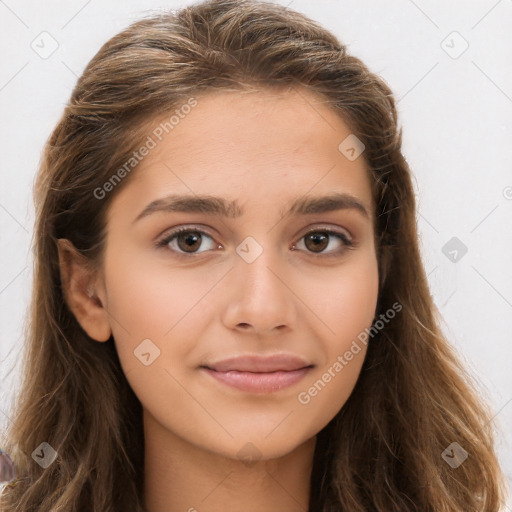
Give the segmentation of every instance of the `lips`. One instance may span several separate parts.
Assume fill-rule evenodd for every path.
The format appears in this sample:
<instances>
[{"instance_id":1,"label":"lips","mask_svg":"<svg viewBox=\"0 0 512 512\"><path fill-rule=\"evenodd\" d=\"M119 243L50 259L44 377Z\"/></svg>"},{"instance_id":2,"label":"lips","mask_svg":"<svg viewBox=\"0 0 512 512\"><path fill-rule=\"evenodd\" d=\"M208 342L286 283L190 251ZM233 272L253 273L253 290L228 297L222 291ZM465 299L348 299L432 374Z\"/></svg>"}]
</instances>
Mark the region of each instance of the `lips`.
<instances>
[{"instance_id":1,"label":"lips","mask_svg":"<svg viewBox=\"0 0 512 512\"><path fill-rule=\"evenodd\" d=\"M266 356L255 355L234 357L222 360L218 362L206 365L207 368L220 372L236 371L243 372L266 373L280 371L292 371L301 369L312 365L308 361L292 354L274 354L276 355Z\"/></svg>"},{"instance_id":2,"label":"lips","mask_svg":"<svg viewBox=\"0 0 512 512\"><path fill-rule=\"evenodd\" d=\"M304 359L292 354L277 354L270 356L262 356L258 355L233 357L203 366L201 366L201 370L219 382L242 391L254 393L272 393L291 386L303 378L314 366Z\"/></svg>"}]
</instances>

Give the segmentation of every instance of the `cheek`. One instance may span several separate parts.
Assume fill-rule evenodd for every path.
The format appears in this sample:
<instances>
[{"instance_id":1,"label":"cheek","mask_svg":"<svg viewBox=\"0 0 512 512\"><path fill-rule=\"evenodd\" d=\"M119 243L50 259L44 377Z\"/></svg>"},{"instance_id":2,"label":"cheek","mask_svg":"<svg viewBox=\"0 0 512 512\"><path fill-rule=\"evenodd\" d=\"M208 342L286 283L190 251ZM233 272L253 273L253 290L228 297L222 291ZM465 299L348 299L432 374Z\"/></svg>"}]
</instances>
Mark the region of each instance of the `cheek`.
<instances>
[{"instance_id":1,"label":"cheek","mask_svg":"<svg viewBox=\"0 0 512 512\"><path fill-rule=\"evenodd\" d=\"M347 274L343 281L339 283L338 289L330 291L331 302L329 308L329 315L332 325L332 330L336 333L337 337L341 341L346 342L348 338L356 337L361 331L370 326L375 316L378 296L378 274L376 269L366 268L362 271L354 271ZM342 346L337 348L342 350L344 342Z\"/></svg>"},{"instance_id":2,"label":"cheek","mask_svg":"<svg viewBox=\"0 0 512 512\"><path fill-rule=\"evenodd\" d=\"M346 349L347 344L362 331L370 326L375 316L378 296L378 267L374 255L370 253L363 257L355 259L344 266L340 266L339 271L327 275L322 286L319 285L312 289L309 295L313 310L320 324L324 323L325 328L321 331L329 334L325 338L325 348L332 358L333 353Z\"/></svg>"},{"instance_id":3,"label":"cheek","mask_svg":"<svg viewBox=\"0 0 512 512\"><path fill-rule=\"evenodd\" d=\"M320 318L327 327L330 334L322 339L324 356L321 363L308 381L304 383L297 397L298 404L314 419L310 426L312 434L330 421L347 401L357 381L366 355L369 338L368 333L374 319L378 295L378 269L375 261L370 258L366 264L348 266L339 274L339 278L332 282L323 295L325 299L319 301Z\"/></svg>"},{"instance_id":4,"label":"cheek","mask_svg":"<svg viewBox=\"0 0 512 512\"><path fill-rule=\"evenodd\" d=\"M206 293L205 279L192 278L193 270L176 270L161 264L149 263L141 258L131 258L127 252L123 257L111 258L111 263L107 266L106 281L109 313L113 335L121 363L126 375L149 359L155 361L152 367L171 367L178 361L183 361L192 347L184 341L193 338L190 332L192 327L198 329L203 318L201 297ZM180 343L169 343L169 340L176 340ZM149 353L141 359L140 355Z\"/></svg>"},{"instance_id":5,"label":"cheek","mask_svg":"<svg viewBox=\"0 0 512 512\"><path fill-rule=\"evenodd\" d=\"M315 435L329 423L342 408L352 393L360 373L367 347L361 344L357 349L358 353L352 355L349 361L342 353L323 367L319 368L312 379L304 385L297 395L297 415L303 418L306 437Z\"/></svg>"}]
</instances>

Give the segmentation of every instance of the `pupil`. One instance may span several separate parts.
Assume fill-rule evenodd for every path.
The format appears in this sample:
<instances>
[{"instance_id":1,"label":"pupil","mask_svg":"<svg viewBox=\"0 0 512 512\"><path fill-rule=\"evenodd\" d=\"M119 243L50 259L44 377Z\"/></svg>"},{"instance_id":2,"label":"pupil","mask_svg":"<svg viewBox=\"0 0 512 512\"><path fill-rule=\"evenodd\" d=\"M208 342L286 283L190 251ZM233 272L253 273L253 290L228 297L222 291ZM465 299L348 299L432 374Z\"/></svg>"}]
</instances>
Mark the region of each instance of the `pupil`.
<instances>
[{"instance_id":1,"label":"pupil","mask_svg":"<svg viewBox=\"0 0 512 512\"><path fill-rule=\"evenodd\" d=\"M180 249L184 250L191 249L196 249L199 247L193 247L194 243L196 244L195 245L199 246L198 240L200 240L200 236L188 233L178 238L178 243L180 247ZM184 247L179 242L184 239L186 240ZM189 243L192 238L192 245L189 245Z\"/></svg>"},{"instance_id":2,"label":"pupil","mask_svg":"<svg viewBox=\"0 0 512 512\"><path fill-rule=\"evenodd\" d=\"M314 241L314 247L322 249L325 248L327 238L327 234L314 234L307 238ZM323 242L323 247L322 245Z\"/></svg>"}]
</instances>

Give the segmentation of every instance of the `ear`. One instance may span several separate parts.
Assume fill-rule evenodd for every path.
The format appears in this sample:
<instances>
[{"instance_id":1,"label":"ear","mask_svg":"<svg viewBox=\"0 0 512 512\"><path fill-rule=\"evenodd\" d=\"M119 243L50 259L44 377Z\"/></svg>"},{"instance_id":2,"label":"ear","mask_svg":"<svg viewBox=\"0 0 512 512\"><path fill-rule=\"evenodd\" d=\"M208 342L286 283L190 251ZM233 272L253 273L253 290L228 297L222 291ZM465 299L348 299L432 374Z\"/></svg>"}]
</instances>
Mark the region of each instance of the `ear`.
<instances>
[{"instance_id":1,"label":"ear","mask_svg":"<svg viewBox=\"0 0 512 512\"><path fill-rule=\"evenodd\" d=\"M61 279L63 296L69 308L85 332L93 339L100 342L108 341L112 333L109 320L108 312L98 295L102 288L96 275L91 270L87 259L80 253L68 239L59 239L57 243L59 258L60 275Z\"/></svg>"}]
</instances>

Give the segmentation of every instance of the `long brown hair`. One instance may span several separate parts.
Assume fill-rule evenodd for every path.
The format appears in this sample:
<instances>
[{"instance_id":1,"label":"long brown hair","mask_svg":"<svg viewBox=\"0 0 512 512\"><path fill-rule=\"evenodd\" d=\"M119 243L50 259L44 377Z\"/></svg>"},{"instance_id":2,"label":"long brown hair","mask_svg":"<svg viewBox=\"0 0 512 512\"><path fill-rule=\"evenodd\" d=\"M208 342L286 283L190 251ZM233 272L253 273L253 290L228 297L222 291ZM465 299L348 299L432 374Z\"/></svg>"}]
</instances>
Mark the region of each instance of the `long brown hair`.
<instances>
[{"instance_id":1,"label":"long brown hair","mask_svg":"<svg viewBox=\"0 0 512 512\"><path fill-rule=\"evenodd\" d=\"M423 511L498 511L504 502L506 484L495 451L492 412L440 329L441 317L431 297L418 246L415 199L409 167L401 152L402 130L398 128L395 101L388 85L348 51L337 38L309 18L277 4L248 0L214 0L142 19L107 41L89 63L76 85L63 114L45 146L35 187L34 281L21 388L11 411L12 423L1 441L16 463L19 478L5 488L0 501L5 512L134 512L143 510L144 448L141 405L123 374L112 338L106 343L96 343L86 335L66 305L60 281L57 239L68 238L94 268L100 265L105 238L105 213L113 198L130 179L135 170L100 198L96 192L124 165L147 137L150 121L171 112L191 98L216 89L278 88L303 87L322 96L366 146L363 155L371 176L376 218L375 229L380 280L378 314L399 303L403 310L369 341L367 354L356 386L342 409L318 435L311 484L310 511ZM469 455L458 467L448 464L441 454L455 442ZM57 453L54 462L44 469L32 455L46 441Z\"/></svg>"}]
</instances>

